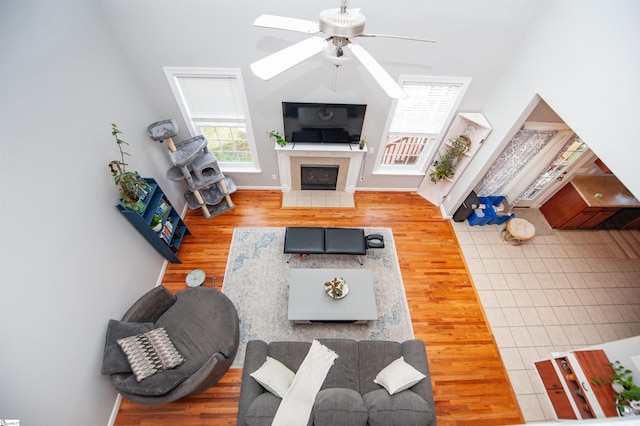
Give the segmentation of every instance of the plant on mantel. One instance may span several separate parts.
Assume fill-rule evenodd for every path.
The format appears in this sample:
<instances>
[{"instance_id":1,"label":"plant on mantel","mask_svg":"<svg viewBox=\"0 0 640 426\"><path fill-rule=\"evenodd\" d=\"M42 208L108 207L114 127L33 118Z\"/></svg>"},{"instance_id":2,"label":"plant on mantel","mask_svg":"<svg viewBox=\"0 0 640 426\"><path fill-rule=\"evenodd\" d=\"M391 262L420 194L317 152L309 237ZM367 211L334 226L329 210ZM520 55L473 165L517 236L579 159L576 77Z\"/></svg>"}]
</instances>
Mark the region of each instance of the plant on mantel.
<instances>
[{"instance_id":1,"label":"plant on mantel","mask_svg":"<svg viewBox=\"0 0 640 426\"><path fill-rule=\"evenodd\" d=\"M112 161L108 165L114 178L115 185L119 187L120 193L121 203L124 207L134 211L140 211L144 206L142 201L150 188L149 183L136 172L126 171L127 164L124 157L131 155L124 151L122 145L124 144L129 145L124 140L120 139L118 135L122 133L118 128L116 124L111 124L112 128L112 134L115 139L120 152L121 159Z\"/></svg>"},{"instance_id":2,"label":"plant on mantel","mask_svg":"<svg viewBox=\"0 0 640 426\"><path fill-rule=\"evenodd\" d=\"M364 149L364 148L366 144L366 139L368 138L364 137L361 140L360 138L359 144L359 148L360 150Z\"/></svg>"},{"instance_id":3,"label":"plant on mantel","mask_svg":"<svg viewBox=\"0 0 640 426\"><path fill-rule=\"evenodd\" d=\"M430 174L430 180L435 183L439 181L453 177L455 168L458 163L463 157L468 150L471 142L469 138L463 135L459 135L455 140L451 140L445 151L440 153L438 160L434 162L434 169Z\"/></svg>"},{"instance_id":4,"label":"plant on mantel","mask_svg":"<svg viewBox=\"0 0 640 426\"><path fill-rule=\"evenodd\" d=\"M278 131L272 130L267 132L270 138L275 139L276 143L278 143L278 145L282 147L286 146L288 142L285 139Z\"/></svg>"}]
</instances>

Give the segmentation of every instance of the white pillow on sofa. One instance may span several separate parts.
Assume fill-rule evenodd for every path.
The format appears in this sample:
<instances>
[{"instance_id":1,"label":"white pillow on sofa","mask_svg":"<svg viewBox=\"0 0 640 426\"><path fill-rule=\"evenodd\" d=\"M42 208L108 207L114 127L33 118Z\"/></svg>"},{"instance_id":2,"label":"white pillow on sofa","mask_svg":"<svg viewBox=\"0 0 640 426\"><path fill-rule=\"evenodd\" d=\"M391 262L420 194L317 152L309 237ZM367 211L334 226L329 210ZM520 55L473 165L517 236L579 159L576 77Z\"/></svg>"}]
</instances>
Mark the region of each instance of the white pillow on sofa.
<instances>
[{"instance_id":1,"label":"white pillow on sofa","mask_svg":"<svg viewBox=\"0 0 640 426\"><path fill-rule=\"evenodd\" d=\"M290 386L295 376L293 372L278 360L267 356L266 360L260 368L249 375L257 381L267 390L276 396L282 398Z\"/></svg>"},{"instance_id":2,"label":"white pillow on sofa","mask_svg":"<svg viewBox=\"0 0 640 426\"><path fill-rule=\"evenodd\" d=\"M404 357L401 356L379 372L374 381L376 383L384 387L390 395L400 392L409 388L416 384L426 376L405 361L404 362Z\"/></svg>"}]
</instances>

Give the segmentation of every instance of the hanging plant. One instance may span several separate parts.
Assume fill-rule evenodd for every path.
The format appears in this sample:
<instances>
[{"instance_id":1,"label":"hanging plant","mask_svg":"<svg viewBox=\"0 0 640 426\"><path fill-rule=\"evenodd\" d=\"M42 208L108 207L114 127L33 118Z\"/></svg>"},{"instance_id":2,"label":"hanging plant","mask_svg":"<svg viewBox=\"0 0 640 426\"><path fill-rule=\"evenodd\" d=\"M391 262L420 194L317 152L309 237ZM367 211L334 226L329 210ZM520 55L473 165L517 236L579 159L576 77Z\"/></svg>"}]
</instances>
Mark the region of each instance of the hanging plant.
<instances>
[{"instance_id":1,"label":"hanging plant","mask_svg":"<svg viewBox=\"0 0 640 426\"><path fill-rule=\"evenodd\" d=\"M124 151L122 145L124 144L129 145L124 140L120 139L118 135L122 133L118 128L116 124L112 124L112 134L120 151L121 159L112 161L108 165L113 176L115 184L119 187L120 192L121 204L128 209L140 212L140 210L144 207L142 201L147 192L151 187L148 182L144 179L136 172L125 171L127 164L124 160L125 155L129 156L131 155Z\"/></svg>"},{"instance_id":2,"label":"hanging plant","mask_svg":"<svg viewBox=\"0 0 640 426\"><path fill-rule=\"evenodd\" d=\"M450 140L451 143L447 147L445 151L440 153L438 160L434 162L434 169L430 174L430 180L435 183L442 180L452 178L454 175L454 171L456 166L468 150L471 142L469 138L463 135L461 135L454 140Z\"/></svg>"}]
</instances>

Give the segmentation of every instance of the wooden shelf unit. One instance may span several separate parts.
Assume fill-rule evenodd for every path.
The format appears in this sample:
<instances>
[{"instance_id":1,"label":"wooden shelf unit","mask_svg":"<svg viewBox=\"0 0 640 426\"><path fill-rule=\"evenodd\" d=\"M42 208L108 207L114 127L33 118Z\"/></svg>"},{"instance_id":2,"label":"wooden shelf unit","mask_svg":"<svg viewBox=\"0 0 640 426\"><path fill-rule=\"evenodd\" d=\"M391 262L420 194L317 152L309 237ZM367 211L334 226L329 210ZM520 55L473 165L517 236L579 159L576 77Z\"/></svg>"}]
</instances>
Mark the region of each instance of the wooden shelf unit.
<instances>
[{"instance_id":1,"label":"wooden shelf unit","mask_svg":"<svg viewBox=\"0 0 640 426\"><path fill-rule=\"evenodd\" d=\"M451 141L456 139L461 135L467 136L471 141L469 148L455 168L453 176L435 183L431 181L429 176L435 169L434 165L429 166L418 192L422 196L435 205L441 205L482 145L492 129L492 128L482 113L459 113L453 121L449 129L442 140L434 160L439 158L440 152L444 152L451 144Z\"/></svg>"}]
</instances>

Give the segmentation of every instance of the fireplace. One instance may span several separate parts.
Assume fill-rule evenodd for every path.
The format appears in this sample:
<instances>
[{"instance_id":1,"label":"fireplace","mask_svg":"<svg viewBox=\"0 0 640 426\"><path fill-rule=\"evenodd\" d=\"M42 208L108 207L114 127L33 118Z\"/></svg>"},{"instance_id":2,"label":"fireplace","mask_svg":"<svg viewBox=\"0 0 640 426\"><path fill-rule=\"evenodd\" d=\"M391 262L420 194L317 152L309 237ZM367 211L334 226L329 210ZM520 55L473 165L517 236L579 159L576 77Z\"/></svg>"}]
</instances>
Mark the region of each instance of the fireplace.
<instances>
[{"instance_id":1,"label":"fireplace","mask_svg":"<svg viewBox=\"0 0 640 426\"><path fill-rule=\"evenodd\" d=\"M363 165L363 158L367 151L367 146L362 150L357 149L353 150L350 145L330 144L326 145L320 144L296 144L295 149L292 143L283 147L274 142L274 147L278 157L278 167L282 192L298 191L302 189L300 180L301 176L300 167L304 164L327 165L339 165L336 190L354 194L358 181L358 175Z\"/></svg>"},{"instance_id":2,"label":"fireplace","mask_svg":"<svg viewBox=\"0 0 640 426\"><path fill-rule=\"evenodd\" d=\"M321 164L301 164L300 168L301 184L301 190L336 190L337 180L338 182L339 165Z\"/></svg>"}]
</instances>

